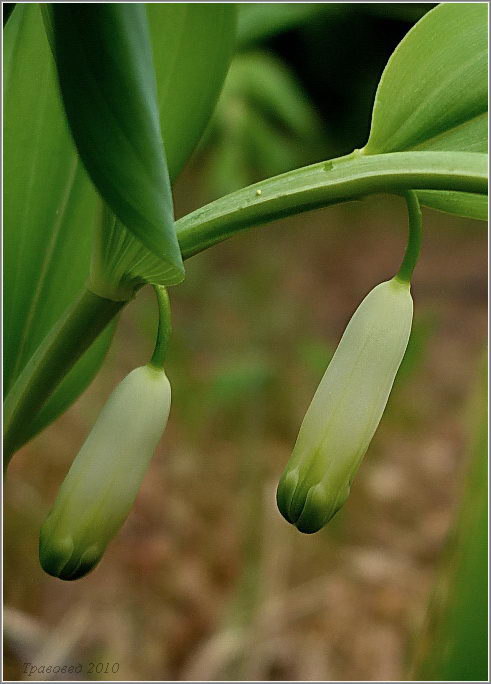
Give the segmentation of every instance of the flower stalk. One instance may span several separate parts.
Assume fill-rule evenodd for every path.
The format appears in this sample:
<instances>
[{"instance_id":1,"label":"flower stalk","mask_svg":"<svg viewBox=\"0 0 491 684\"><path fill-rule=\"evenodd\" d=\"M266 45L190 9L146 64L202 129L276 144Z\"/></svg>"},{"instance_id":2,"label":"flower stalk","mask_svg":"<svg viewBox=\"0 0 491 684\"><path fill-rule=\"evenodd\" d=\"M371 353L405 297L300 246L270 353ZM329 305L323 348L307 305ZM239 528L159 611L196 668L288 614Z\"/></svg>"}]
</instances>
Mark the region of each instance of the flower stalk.
<instances>
[{"instance_id":1,"label":"flower stalk","mask_svg":"<svg viewBox=\"0 0 491 684\"><path fill-rule=\"evenodd\" d=\"M400 268L396 278L403 282L409 283L420 253L422 234L422 214L417 194L411 190L405 193L405 197L408 211L409 237L404 257Z\"/></svg>"},{"instance_id":2,"label":"flower stalk","mask_svg":"<svg viewBox=\"0 0 491 684\"><path fill-rule=\"evenodd\" d=\"M156 295L159 312L159 322L154 350L150 361L150 365L157 369L163 369L164 362L166 358L170 337L172 329L171 324L171 313L169 297L165 287L158 285L153 286Z\"/></svg>"}]
</instances>

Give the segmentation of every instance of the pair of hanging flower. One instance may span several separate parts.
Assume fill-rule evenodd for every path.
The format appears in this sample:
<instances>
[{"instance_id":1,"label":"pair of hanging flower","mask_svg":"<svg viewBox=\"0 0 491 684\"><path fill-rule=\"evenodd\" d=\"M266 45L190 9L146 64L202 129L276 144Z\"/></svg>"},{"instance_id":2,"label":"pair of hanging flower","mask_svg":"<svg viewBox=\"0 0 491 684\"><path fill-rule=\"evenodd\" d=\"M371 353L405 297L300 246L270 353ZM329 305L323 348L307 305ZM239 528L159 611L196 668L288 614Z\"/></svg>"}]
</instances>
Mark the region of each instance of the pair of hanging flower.
<instances>
[{"instance_id":1,"label":"pair of hanging flower","mask_svg":"<svg viewBox=\"0 0 491 684\"><path fill-rule=\"evenodd\" d=\"M302 424L293 452L278 486L277 501L281 514L301 532L310 533L318 531L336 514L348 497L352 481L382 416L397 372L407 347L412 323L413 305L410 290L410 280L419 252L421 229L421 216L417 196L411 191L406 193L409 216L409 241L401 268L394 278L375 287L364 299L352 317L316 392ZM170 331L170 310L166 289L155 285L159 306L160 321L154 353L150 363L131 372L113 392L65 478L53 507L42 528L40 538L40 558L42 566L47 573L65 580L78 579L92 570L100 560L108 544L128 516L151 458L165 428L170 410L171 389L163 368Z\"/></svg>"}]
</instances>

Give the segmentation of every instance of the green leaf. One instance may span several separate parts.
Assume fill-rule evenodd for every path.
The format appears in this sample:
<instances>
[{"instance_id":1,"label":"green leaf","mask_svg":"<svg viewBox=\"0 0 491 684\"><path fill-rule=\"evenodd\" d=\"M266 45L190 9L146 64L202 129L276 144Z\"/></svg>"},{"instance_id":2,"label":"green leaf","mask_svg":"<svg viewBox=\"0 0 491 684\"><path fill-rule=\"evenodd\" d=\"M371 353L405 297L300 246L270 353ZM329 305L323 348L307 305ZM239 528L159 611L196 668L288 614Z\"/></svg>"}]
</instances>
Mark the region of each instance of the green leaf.
<instances>
[{"instance_id":1,"label":"green leaf","mask_svg":"<svg viewBox=\"0 0 491 684\"><path fill-rule=\"evenodd\" d=\"M361 196L381 192L401 193L411 188L423 188L431 190L460 191L481 194L487 193L487 155L476 153L452 152L420 152L416 151L366 156L355 152L345 157L300 168L249 186L217 200L185 216L176 223L178 239L185 259L233 235L246 228L309 210L355 199Z\"/></svg>"},{"instance_id":2,"label":"green leaf","mask_svg":"<svg viewBox=\"0 0 491 684\"><path fill-rule=\"evenodd\" d=\"M51 6L54 35L54 49L62 96L71 130L80 155L99 192L123 224L148 248L169 264L167 284L176 284L184 278L184 271L174 229L171 189L160 129L154 68L145 5L136 3L55 3Z\"/></svg>"},{"instance_id":3,"label":"green leaf","mask_svg":"<svg viewBox=\"0 0 491 684\"><path fill-rule=\"evenodd\" d=\"M161 124L171 181L175 179L203 134L215 106L228 70L235 43L236 8L234 4L219 3L215 4L187 3L148 3L147 9L154 59Z\"/></svg>"},{"instance_id":4,"label":"green leaf","mask_svg":"<svg viewBox=\"0 0 491 684\"><path fill-rule=\"evenodd\" d=\"M375 100L369 139L363 151L366 155L407 150L487 152L487 5L483 3L443 3L426 14L408 33L393 53L380 80ZM459 198L454 195L426 192L419 198L426 205L466 216L483 217L483 200L472 196Z\"/></svg>"},{"instance_id":5,"label":"green leaf","mask_svg":"<svg viewBox=\"0 0 491 684\"><path fill-rule=\"evenodd\" d=\"M82 166L77 159L56 90L56 78L39 8L33 4L17 4L4 32L4 168L6 172L4 182L4 389L6 393L47 333L83 288L88 274L91 239L98 200ZM108 330L91 346L85 359L81 359L51 399L63 411L73 400L90 382L98 369L110 341L112 330Z\"/></svg>"},{"instance_id":6,"label":"green leaf","mask_svg":"<svg viewBox=\"0 0 491 684\"><path fill-rule=\"evenodd\" d=\"M485 3L444 3L427 13L408 33L391 56L379 83L373 111L370 137L363 151L367 154L377 154L418 148L427 149L449 149L442 144L445 137L454 138L459 127L476 125L483 133L482 123L474 124L473 119L480 120L487 111L487 7ZM486 151L482 148L469 150L465 151Z\"/></svg>"},{"instance_id":7,"label":"green leaf","mask_svg":"<svg viewBox=\"0 0 491 684\"><path fill-rule=\"evenodd\" d=\"M147 9L156 75L161 128L164 136L171 181L176 178L200 138L214 108L227 71L234 43L235 9L233 5L205 5L171 4L148 4ZM167 285L171 277L169 263L158 254L148 250L146 245L136 239L121 221L104 211L104 219L98 232L90 284L93 291L114 298L130 297L135 288L147 283Z\"/></svg>"},{"instance_id":8,"label":"green leaf","mask_svg":"<svg viewBox=\"0 0 491 684\"><path fill-rule=\"evenodd\" d=\"M233 5L218 4L214 5L164 4L155 3L147 6L157 84L160 120L165 142L171 180L176 178L201 136L214 108L226 75L234 45L235 25L235 9ZM90 284L93 291L115 299L130 297L135 288L147 283L166 285L170 282L169 263L136 239L123 223L105 211L103 221L98 231Z\"/></svg>"},{"instance_id":9,"label":"green leaf","mask_svg":"<svg viewBox=\"0 0 491 684\"><path fill-rule=\"evenodd\" d=\"M39 8L35 5L24 4L16 7L4 31L4 131L5 135L4 256L4 311L6 326L4 341L5 394L9 390L28 360L54 325L83 289L88 277L94 225L98 224L100 202L86 173L77 156L59 97L53 60L45 34ZM174 121L184 120L189 138L184 141L174 126L174 138L167 137L175 175L192 151L194 143L201 135L211 113L228 66L229 54L216 44L226 34L224 43L230 52L233 38L234 11L232 6L208 6L208 14L194 13L195 6L183 5L176 15L186 14L186 34L176 41L172 26L163 21L170 5L160 5L151 11L152 35L159 45L167 32L172 35L175 52L162 50L157 68L161 98L171 100L168 110L162 104L162 116L168 111ZM64 379L29 425L25 426L25 441L33 436L66 409L90 382L97 371L108 347L113 327L103 333ZM162 266L157 257L146 252L147 263L153 271ZM192 72L190 52L192 48L200 69ZM188 112L200 111L196 121ZM170 97L174 87L177 93L175 100ZM211 74L209 80L203 77L203 72ZM120 223L122 233L129 235ZM166 71L173 77L165 78Z\"/></svg>"}]
</instances>

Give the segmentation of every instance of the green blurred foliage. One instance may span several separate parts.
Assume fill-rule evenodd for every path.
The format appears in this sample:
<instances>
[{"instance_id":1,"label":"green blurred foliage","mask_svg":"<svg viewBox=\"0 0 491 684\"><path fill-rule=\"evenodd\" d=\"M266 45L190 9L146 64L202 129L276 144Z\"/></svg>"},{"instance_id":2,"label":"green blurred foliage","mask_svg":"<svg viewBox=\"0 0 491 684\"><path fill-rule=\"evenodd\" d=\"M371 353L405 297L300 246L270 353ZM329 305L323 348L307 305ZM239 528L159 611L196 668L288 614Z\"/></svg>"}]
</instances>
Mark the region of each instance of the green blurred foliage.
<instances>
[{"instance_id":1,"label":"green blurred foliage","mask_svg":"<svg viewBox=\"0 0 491 684\"><path fill-rule=\"evenodd\" d=\"M487 363L480 363L478 387L470 400L471 432L466 476L456 524L452 532L441 572L429 607L425 629L419 640L413 673L415 679L435 681L488 681L488 648L489 644L488 623L488 439Z\"/></svg>"},{"instance_id":2,"label":"green blurred foliage","mask_svg":"<svg viewBox=\"0 0 491 684\"><path fill-rule=\"evenodd\" d=\"M411 7L392 3L380 5L357 3L240 3L239 7L238 52L232 63L214 118L202 143L206 160L204 179L207 197L219 197L261 179L346 152L364 144L368 136L371 109L378 79L390 54L405 33L433 4L413 3ZM365 54L360 61L360 44Z\"/></svg>"},{"instance_id":3,"label":"green blurred foliage","mask_svg":"<svg viewBox=\"0 0 491 684\"><path fill-rule=\"evenodd\" d=\"M278 58L267 52L248 52L238 55L232 62L207 141L210 156L205 176L210 196L221 196L239 189L256 180L287 171L314 159L318 147L322 145L324 134L321 122L305 93L293 75Z\"/></svg>"},{"instance_id":4,"label":"green blurred foliage","mask_svg":"<svg viewBox=\"0 0 491 684\"><path fill-rule=\"evenodd\" d=\"M337 4L326 3L332 10L321 13L302 25L297 30L278 34L267 46L281 56L288 64L308 94L311 101L322 118L329 137L329 144L318 160L334 157L364 145L367 141L374 97L379 78L392 52L414 23L435 5L422 3L400 4L345 3Z\"/></svg>"},{"instance_id":5,"label":"green blurred foliage","mask_svg":"<svg viewBox=\"0 0 491 684\"><path fill-rule=\"evenodd\" d=\"M327 3L239 3L239 15L237 41L239 48L247 47L279 33L297 28L315 19L318 15L335 13L344 11L343 4Z\"/></svg>"}]
</instances>

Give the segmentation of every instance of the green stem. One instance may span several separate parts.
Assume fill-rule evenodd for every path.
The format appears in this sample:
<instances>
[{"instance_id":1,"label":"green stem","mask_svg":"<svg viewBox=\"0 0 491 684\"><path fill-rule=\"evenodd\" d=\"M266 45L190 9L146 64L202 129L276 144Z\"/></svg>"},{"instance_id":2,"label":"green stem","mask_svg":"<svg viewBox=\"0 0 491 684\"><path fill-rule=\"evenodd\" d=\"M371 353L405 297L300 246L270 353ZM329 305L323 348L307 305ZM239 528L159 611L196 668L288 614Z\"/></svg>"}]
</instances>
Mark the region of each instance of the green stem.
<instances>
[{"instance_id":1,"label":"green stem","mask_svg":"<svg viewBox=\"0 0 491 684\"><path fill-rule=\"evenodd\" d=\"M309 210L352 200L361 196L378 193L402 194L410 189L447 190L487 194L487 155L483 154L459 152L403 152L366 156L357 151L344 157L298 169L252 185L221 198L191 213L177 221L176 228L182 255L186 259L248 228Z\"/></svg>"},{"instance_id":2,"label":"green stem","mask_svg":"<svg viewBox=\"0 0 491 684\"><path fill-rule=\"evenodd\" d=\"M413 188L432 190L447 190L485 194L487 190L487 155L461 152L406 152L367 156L356 150L349 155L292 171L263 181L221 198L182 218L176 224L179 243L185 259L250 227L309 210L355 199L361 196L381 192L401 194ZM109 300L86 291L51 331L29 361L6 398L4 412L4 452L7 460L25 440L25 427L88 347L126 303ZM163 363L170 325L166 330L165 313L151 364Z\"/></svg>"},{"instance_id":3,"label":"green stem","mask_svg":"<svg viewBox=\"0 0 491 684\"><path fill-rule=\"evenodd\" d=\"M24 442L24 429L50 396L68 372L96 338L127 302L118 302L100 297L87 290L82 294L68 310L43 341L20 374L7 396L4 405L4 457L7 464L13 454Z\"/></svg>"},{"instance_id":4,"label":"green stem","mask_svg":"<svg viewBox=\"0 0 491 684\"><path fill-rule=\"evenodd\" d=\"M169 297L165 286L155 285L153 287L157 298L159 313L159 320L156 341L150 364L158 369L163 369L164 363L166 357L171 331L171 313Z\"/></svg>"},{"instance_id":5,"label":"green stem","mask_svg":"<svg viewBox=\"0 0 491 684\"><path fill-rule=\"evenodd\" d=\"M408 241L404 257L399 271L396 278L402 282L409 283L420 253L422 230L422 216L418 197L414 191L407 191L405 195L408 211L408 218L409 230Z\"/></svg>"}]
</instances>

